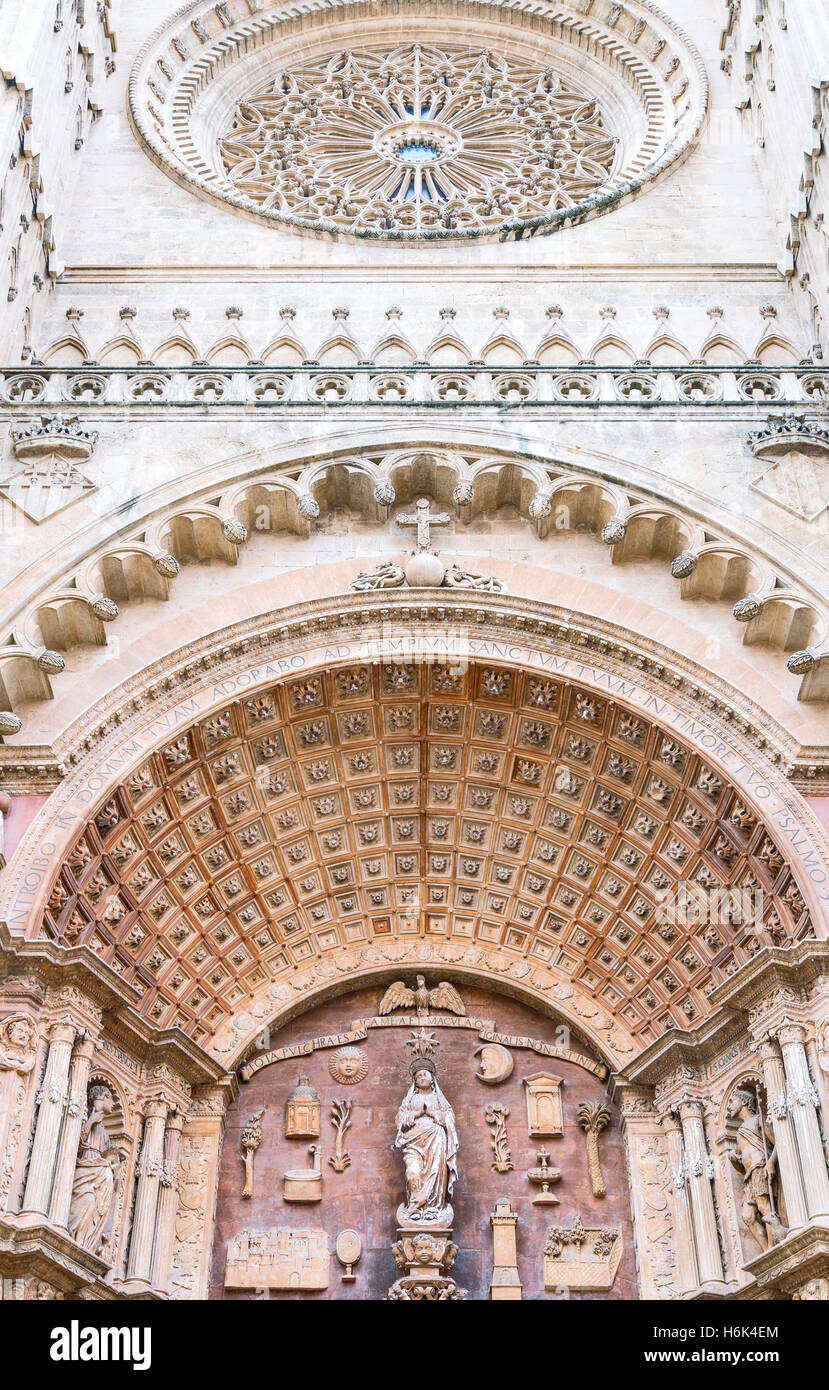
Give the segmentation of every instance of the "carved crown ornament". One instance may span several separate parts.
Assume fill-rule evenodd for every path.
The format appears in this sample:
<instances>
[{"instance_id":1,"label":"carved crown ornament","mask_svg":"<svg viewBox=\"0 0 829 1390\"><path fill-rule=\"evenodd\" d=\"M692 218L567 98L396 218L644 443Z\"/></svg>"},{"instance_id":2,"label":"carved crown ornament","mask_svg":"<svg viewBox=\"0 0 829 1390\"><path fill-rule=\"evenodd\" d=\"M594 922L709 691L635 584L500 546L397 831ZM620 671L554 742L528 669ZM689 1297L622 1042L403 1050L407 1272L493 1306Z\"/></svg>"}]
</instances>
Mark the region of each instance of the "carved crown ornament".
<instances>
[{"instance_id":1,"label":"carved crown ornament","mask_svg":"<svg viewBox=\"0 0 829 1390\"><path fill-rule=\"evenodd\" d=\"M11 439L15 457L22 466L17 472L0 481L0 495L20 509L30 521L41 523L93 489L95 485L77 465L90 459L98 439L98 432L82 427L77 416L54 414L42 416L31 422L11 427ZM56 658L61 664L54 669L62 669L62 658Z\"/></svg>"},{"instance_id":2,"label":"carved crown ornament","mask_svg":"<svg viewBox=\"0 0 829 1390\"><path fill-rule=\"evenodd\" d=\"M236 23L226 8L204 3L179 12L150 38L132 68L129 103L132 126L148 155L186 188L254 219L315 235L355 236L375 239L513 237L549 231L611 210L652 183L693 149L706 114L708 90L702 62L684 32L647 0L631 0L600 17L575 4L542 7L545 38L540 40L538 6L498 6L447 0L432 8L372 12L371 43L366 43L361 0L343 7L321 0L310 10L292 4L275 12L253 0ZM469 48L470 25L478 46Z\"/></svg>"},{"instance_id":3,"label":"carved crown ornament","mask_svg":"<svg viewBox=\"0 0 829 1390\"><path fill-rule=\"evenodd\" d=\"M829 455L829 426L820 419L793 412L788 412L781 415L770 415L765 425L749 434L746 439L754 455L760 458L783 451L795 450Z\"/></svg>"},{"instance_id":4,"label":"carved crown ornament","mask_svg":"<svg viewBox=\"0 0 829 1390\"><path fill-rule=\"evenodd\" d=\"M347 950L378 943L453 937L460 951L479 951L493 971L550 969L601 996L609 1026L620 1025L642 1041L706 1017L709 991L763 947L812 937L810 906L776 833L741 790L694 746L604 694L545 674L487 662L415 664L395 656L297 675L222 705L159 744L97 803L68 847L34 931L65 946L87 946L140 994L139 1013L156 1027L175 1027L205 1046L271 986L277 991L305 970L315 979L339 979ZM695 884L694 912L675 911L678 887ZM759 921L741 915L746 894L757 892L763 904ZM441 1005L458 1006L452 988L439 983ZM383 1001L389 1009L408 998L408 985Z\"/></svg>"},{"instance_id":5,"label":"carved crown ornament","mask_svg":"<svg viewBox=\"0 0 829 1390\"><path fill-rule=\"evenodd\" d=\"M724 573L732 571L734 555L745 557L743 594L731 605L737 632L749 643L759 637L786 654L788 671L801 680L800 699L817 702L829 695L829 614L824 597L807 589L798 577L678 507L583 469L579 471L533 457L410 448L378 455L352 454L308 460L296 478L283 469L234 481L216 503L184 498L165 514L127 534L95 556L87 556L73 575L46 583L15 626L13 637L0 650L0 739L20 733L22 721L14 705L51 697L53 680L65 669L64 650L106 645L108 625L118 619L126 585L128 600L149 594L168 600L183 564L217 559L231 566L252 534L258 534L263 502L269 525L282 525L307 538L326 509L333 479L345 506L369 522L403 536L415 531L417 549L405 564L391 556L373 571L357 575L351 586L357 593L417 586L498 592L502 581L442 560L430 552L435 524L448 531L450 521L459 533L488 511L493 475L518 513L517 527L529 524L543 540L567 526L589 530L612 551L615 562L667 559L661 537L669 531L672 538L669 568L683 599L722 599ZM435 513L430 499L415 499L415 511L395 511L400 499L406 507L419 471L424 464L436 471L436 505L453 509ZM108 591L109 574L120 575L117 601ZM181 539L184 534L193 536L195 555Z\"/></svg>"},{"instance_id":6,"label":"carved crown ornament","mask_svg":"<svg viewBox=\"0 0 829 1390\"><path fill-rule=\"evenodd\" d=\"M747 442L753 454L765 464L764 470L749 483L752 489L794 515L808 522L815 522L829 507L829 429L821 419L789 411L777 416L769 416L765 426L748 434ZM807 663L809 654L799 651L795 665Z\"/></svg>"}]
</instances>

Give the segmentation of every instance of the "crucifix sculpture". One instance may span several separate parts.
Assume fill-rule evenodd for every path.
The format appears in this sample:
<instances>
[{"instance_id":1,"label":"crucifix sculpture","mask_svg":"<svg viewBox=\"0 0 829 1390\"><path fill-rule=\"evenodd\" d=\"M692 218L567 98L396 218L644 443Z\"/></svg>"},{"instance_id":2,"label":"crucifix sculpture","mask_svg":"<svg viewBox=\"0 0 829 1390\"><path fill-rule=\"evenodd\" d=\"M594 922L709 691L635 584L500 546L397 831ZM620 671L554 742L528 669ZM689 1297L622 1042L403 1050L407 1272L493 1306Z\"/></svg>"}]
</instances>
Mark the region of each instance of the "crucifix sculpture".
<instances>
[{"instance_id":1,"label":"crucifix sculpture","mask_svg":"<svg viewBox=\"0 0 829 1390\"><path fill-rule=\"evenodd\" d=\"M416 543L418 552L430 550L431 540L430 530L431 526L444 526L450 524L452 519L448 513L431 513L429 498L419 498L416 502L416 512L409 514L402 514L397 517L397 523L403 527L416 527Z\"/></svg>"}]
</instances>

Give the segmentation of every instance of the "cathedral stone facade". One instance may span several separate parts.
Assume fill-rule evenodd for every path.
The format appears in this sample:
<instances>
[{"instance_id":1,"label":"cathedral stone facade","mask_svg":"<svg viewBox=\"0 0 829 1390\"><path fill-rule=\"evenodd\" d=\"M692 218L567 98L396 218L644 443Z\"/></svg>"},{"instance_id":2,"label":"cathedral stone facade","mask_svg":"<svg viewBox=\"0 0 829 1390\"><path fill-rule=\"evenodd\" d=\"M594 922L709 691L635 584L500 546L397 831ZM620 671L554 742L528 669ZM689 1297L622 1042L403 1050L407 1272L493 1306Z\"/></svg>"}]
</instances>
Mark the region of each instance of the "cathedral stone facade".
<instances>
[{"instance_id":1,"label":"cathedral stone facade","mask_svg":"<svg viewBox=\"0 0 829 1390\"><path fill-rule=\"evenodd\" d=\"M829 21L814 0L427 0L191 1L7 0L0 11L0 1201L0 1287L4 1300L829 1300L829 371L824 365L829 294Z\"/></svg>"}]
</instances>

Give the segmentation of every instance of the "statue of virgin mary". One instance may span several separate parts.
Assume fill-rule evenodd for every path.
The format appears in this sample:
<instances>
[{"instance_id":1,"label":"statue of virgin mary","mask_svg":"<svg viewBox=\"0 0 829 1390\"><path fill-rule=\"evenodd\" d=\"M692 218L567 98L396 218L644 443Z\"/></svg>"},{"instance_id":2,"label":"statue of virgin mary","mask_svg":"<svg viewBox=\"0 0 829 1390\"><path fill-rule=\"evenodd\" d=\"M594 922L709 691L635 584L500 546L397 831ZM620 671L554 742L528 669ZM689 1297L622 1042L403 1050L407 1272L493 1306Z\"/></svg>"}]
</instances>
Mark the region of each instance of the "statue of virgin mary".
<instances>
[{"instance_id":1,"label":"statue of virgin mary","mask_svg":"<svg viewBox=\"0 0 829 1390\"><path fill-rule=\"evenodd\" d=\"M438 1086L434 1061L429 1057L419 1056L410 1063L412 1082L397 1114L395 1147L402 1151L406 1178L406 1202L398 1208L399 1224L420 1223L451 1225L453 1213L449 1202L457 1175L458 1139L453 1109Z\"/></svg>"}]
</instances>

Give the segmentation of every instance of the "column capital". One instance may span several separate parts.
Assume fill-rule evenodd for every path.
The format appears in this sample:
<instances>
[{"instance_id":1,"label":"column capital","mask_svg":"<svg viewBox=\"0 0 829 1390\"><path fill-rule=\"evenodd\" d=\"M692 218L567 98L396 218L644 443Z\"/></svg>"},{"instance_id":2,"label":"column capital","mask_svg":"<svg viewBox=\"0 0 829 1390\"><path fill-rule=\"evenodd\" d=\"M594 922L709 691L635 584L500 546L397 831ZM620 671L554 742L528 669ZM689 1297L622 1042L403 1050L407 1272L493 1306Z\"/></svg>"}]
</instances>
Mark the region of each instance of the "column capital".
<instances>
[{"instance_id":1,"label":"column capital","mask_svg":"<svg viewBox=\"0 0 829 1390\"><path fill-rule=\"evenodd\" d=\"M48 1030L47 1035L50 1044L62 1042L72 1044L78 1031L77 1025L65 1015L52 1023Z\"/></svg>"},{"instance_id":2,"label":"column capital","mask_svg":"<svg viewBox=\"0 0 829 1390\"><path fill-rule=\"evenodd\" d=\"M807 1033L804 1024L785 1018L776 1030L777 1037L781 1047L794 1044L805 1044Z\"/></svg>"},{"instance_id":3,"label":"column capital","mask_svg":"<svg viewBox=\"0 0 829 1390\"><path fill-rule=\"evenodd\" d=\"M185 1114L180 1110L174 1110L167 1116L166 1125L166 1132L176 1131L181 1132L185 1122Z\"/></svg>"},{"instance_id":4,"label":"column capital","mask_svg":"<svg viewBox=\"0 0 829 1390\"><path fill-rule=\"evenodd\" d=\"M166 1119L170 1107L167 1100L154 1098L147 1101L144 1107L144 1116L146 1120L158 1118Z\"/></svg>"},{"instance_id":5,"label":"column capital","mask_svg":"<svg viewBox=\"0 0 829 1390\"><path fill-rule=\"evenodd\" d=\"M97 1045L98 1037L87 1031L78 1034L74 1052L74 1057L83 1057L91 1062Z\"/></svg>"},{"instance_id":6,"label":"column capital","mask_svg":"<svg viewBox=\"0 0 829 1390\"><path fill-rule=\"evenodd\" d=\"M699 1119L702 1123L705 1113L705 1109L703 1099L696 1097L689 1097L687 1096L680 1099L676 1104L676 1108L682 1120L689 1119Z\"/></svg>"}]
</instances>

